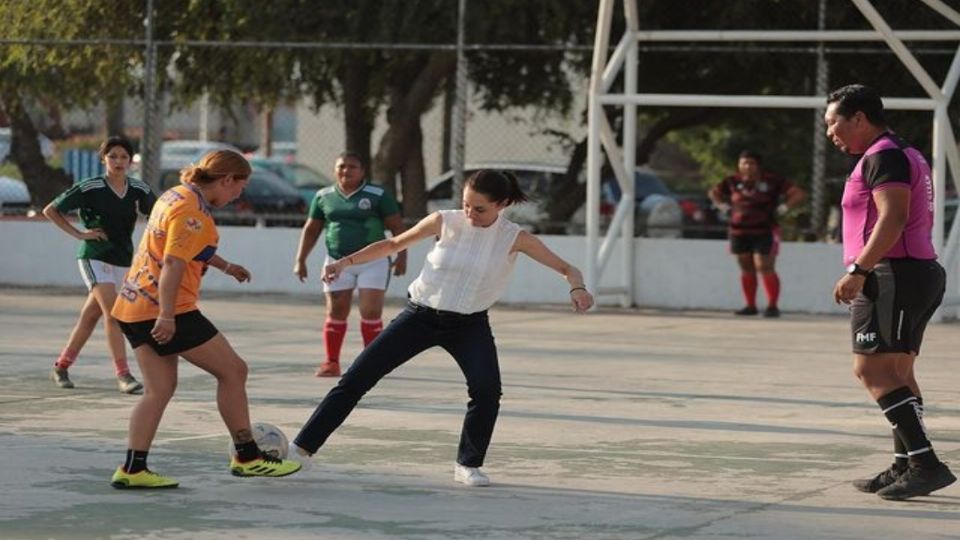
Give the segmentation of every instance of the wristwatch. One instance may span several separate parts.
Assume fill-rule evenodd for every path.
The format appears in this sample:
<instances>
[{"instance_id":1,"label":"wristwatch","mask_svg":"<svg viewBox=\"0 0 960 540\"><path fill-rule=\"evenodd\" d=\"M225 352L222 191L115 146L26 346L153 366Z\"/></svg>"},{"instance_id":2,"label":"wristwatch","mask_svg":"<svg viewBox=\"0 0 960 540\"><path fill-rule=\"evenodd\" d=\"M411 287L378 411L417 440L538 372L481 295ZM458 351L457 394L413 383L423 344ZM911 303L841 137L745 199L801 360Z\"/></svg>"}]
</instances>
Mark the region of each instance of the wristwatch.
<instances>
[{"instance_id":1,"label":"wristwatch","mask_svg":"<svg viewBox=\"0 0 960 540\"><path fill-rule=\"evenodd\" d=\"M846 267L846 272L851 275L869 276L871 270L866 270L854 262L850 264Z\"/></svg>"}]
</instances>

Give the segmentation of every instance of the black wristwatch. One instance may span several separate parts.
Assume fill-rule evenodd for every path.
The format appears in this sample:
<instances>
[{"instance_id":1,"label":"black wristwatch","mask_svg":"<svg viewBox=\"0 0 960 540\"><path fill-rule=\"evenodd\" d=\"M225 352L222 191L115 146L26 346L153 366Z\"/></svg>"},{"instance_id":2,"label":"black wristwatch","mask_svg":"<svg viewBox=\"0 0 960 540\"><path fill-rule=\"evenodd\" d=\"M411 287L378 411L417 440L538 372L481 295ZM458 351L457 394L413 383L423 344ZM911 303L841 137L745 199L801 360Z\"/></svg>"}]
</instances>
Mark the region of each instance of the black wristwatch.
<instances>
[{"instance_id":1,"label":"black wristwatch","mask_svg":"<svg viewBox=\"0 0 960 540\"><path fill-rule=\"evenodd\" d=\"M863 268L856 263L852 263L846 267L846 272L851 275L868 276L871 271Z\"/></svg>"}]
</instances>

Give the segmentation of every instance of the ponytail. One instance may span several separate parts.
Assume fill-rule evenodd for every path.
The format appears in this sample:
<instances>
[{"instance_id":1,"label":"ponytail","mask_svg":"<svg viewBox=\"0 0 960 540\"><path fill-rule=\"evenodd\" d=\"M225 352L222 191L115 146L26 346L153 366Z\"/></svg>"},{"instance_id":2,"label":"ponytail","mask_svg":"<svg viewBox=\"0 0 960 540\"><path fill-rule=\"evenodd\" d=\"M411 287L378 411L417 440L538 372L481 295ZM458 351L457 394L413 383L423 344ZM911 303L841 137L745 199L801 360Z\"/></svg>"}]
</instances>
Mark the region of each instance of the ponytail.
<instances>
[{"instance_id":1,"label":"ponytail","mask_svg":"<svg viewBox=\"0 0 960 540\"><path fill-rule=\"evenodd\" d=\"M494 203L504 203L508 205L529 201L529 196L523 192L515 175L508 171L499 171L487 169L482 169L471 175L465 182L465 186L469 186L472 190L485 196Z\"/></svg>"},{"instance_id":2,"label":"ponytail","mask_svg":"<svg viewBox=\"0 0 960 540\"><path fill-rule=\"evenodd\" d=\"M181 170L180 177L181 182L196 185L202 185L211 183L223 177L231 175L238 177L249 177L252 171L250 164L244 157L235 151L227 150L218 150L205 154L199 163L189 165Z\"/></svg>"}]
</instances>

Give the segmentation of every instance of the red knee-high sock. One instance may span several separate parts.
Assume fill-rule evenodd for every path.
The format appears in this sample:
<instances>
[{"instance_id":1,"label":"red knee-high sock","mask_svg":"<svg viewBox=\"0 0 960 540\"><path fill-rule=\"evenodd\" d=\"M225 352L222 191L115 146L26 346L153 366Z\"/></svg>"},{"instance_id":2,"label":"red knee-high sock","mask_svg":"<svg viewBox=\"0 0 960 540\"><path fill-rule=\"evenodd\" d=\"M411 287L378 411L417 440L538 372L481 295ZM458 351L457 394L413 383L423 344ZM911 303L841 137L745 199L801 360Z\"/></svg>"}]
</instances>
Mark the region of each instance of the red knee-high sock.
<instances>
[{"instance_id":1,"label":"red knee-high sock","mask_svg":"<svg viewBox=\"0 0 960 540\"><path fill-rule=\"evenodd\" d=\"M119 377L130 373L127 359L124 355L124 357L114 358L113 361L115 369L115 374Z\"/></svg>"},{"instance_id":2,"label":"red knee-high sock","mask_svg":"<svg viewBox=\"0 0 960 540\"><path fill-rule=\"evenodd\" d=\"M756 295L758 283L757 278L755 273L751 273L741 272L741 283L743 295L747 306L750 307L755 307L756 303Z\"/></svg>"},{"instance_id":3,"label":"red knee-high sock","mask_svg":"<svg viewBox=\"0 0 960 540\"><path fill-rule=\"evenodd\" d=\"M76 360L79 352L65 348L55 362L55 366L59 369L68 369Z\"/></svg>"},{"instance_id":4,"label":"red knee-high sock","mask_svg":"<svg viewBox=\"0 0 960 540\"><path fill-rule=\"evenodd\" d=\"M365 348L367 346L379 335L383 328L383 324L381 319L371 320L365 319L361 319L361 332Z\"/></svg>"},{"instance_id":5,"label":"red knee-high sock","mask_svg":"<svg viewBox=\"0 0 960 540\"><path fill-rule=\"evenodd\" d=\"M780 292L780 281L777 272L769 272L767 273L762 273L762 277L765 291L768 299L768 307L776 307L778 304L778 300Z\"/></svg>"},{"instance_id":6,"label":"red knee-high sock","mask_svg":"<svg viewBox=\"0 0 960 540\"><path fill-rule=\"evenodd\" d=\"M334 362L339 362L340 354L347 328L347 321L327 318L323 326L324 339L327 361Z\"/></svg>"}]
</instances>

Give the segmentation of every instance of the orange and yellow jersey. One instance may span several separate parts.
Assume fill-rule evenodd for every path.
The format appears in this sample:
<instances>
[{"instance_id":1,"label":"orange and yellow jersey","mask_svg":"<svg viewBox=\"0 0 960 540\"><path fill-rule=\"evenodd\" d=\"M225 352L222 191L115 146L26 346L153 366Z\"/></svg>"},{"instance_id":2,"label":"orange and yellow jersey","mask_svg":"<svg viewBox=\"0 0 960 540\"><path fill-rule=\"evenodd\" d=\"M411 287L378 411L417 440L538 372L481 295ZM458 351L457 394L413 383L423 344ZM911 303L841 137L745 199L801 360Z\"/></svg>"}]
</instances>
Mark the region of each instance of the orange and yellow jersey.
<instances>
[{"instance_id":1,"label":"orange and yellow jersey","mask_svg":"<svg viewBox=\"0 0 960 540\"><path fill-rule=\"evenodd\" d=\"M145 231L111 313L117 320L131 323L154 319L159 315L159 279L164 257L168 255L183 259L187 265L175 299L175 315L195 310L199 294L201 280L210 259L216 252L219 236L208 205L198 190L193 185L185 184L170 189L159 198L152 211Z\"/></svg>"}]
</instances>

